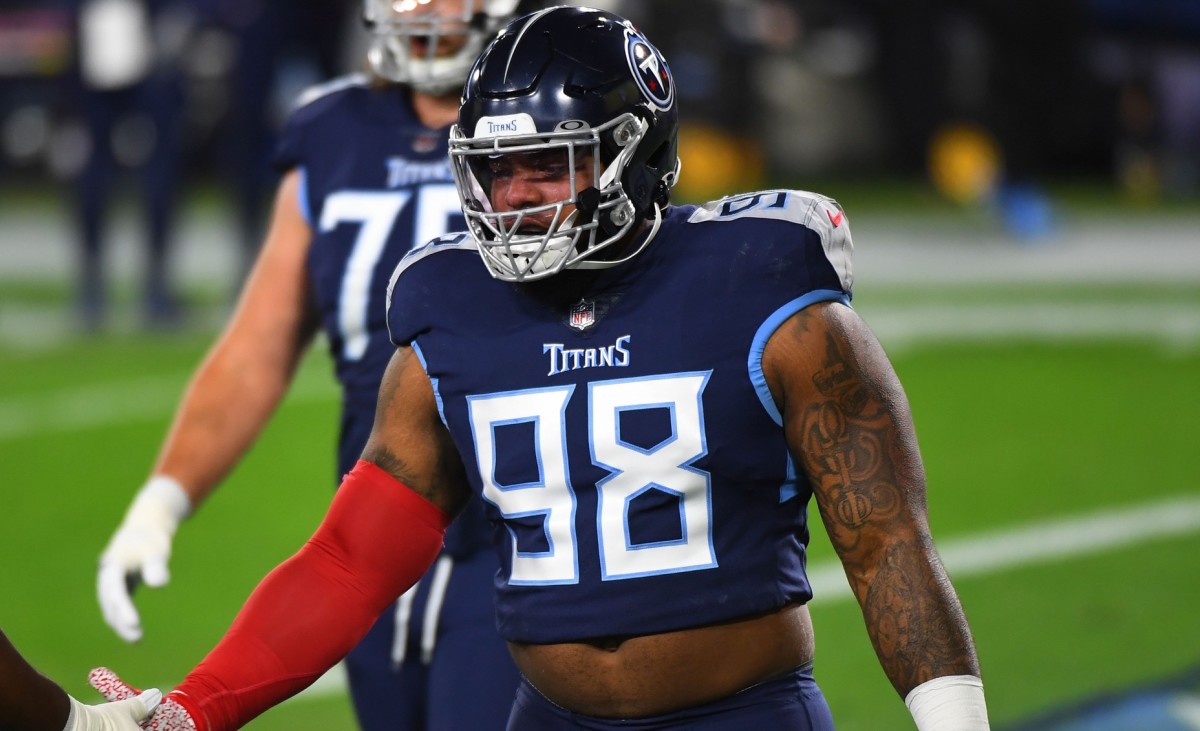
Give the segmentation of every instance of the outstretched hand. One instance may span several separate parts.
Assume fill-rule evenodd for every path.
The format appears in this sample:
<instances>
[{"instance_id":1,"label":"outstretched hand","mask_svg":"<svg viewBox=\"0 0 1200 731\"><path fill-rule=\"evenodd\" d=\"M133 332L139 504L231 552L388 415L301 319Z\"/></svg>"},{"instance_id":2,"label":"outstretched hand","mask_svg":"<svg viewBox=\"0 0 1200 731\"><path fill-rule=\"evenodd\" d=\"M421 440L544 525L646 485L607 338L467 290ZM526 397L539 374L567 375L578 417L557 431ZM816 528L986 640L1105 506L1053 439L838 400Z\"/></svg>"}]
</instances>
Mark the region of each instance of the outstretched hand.
<instances>
[{"instance_id":1,"label":"outstretched hand","mask_svg":"<svg viewBox=\"0 0 1200 731\"><path fill-rule=\"evenodd\" d=\"M157 709L149 719L141 723L141 727L150 731L202 731L186 708L169 694L162 699ZM109 668L96 668L89 673L89 683L110 702L118 702L137 697L140 691L124 682Z\"/></svg>"},{"instance_id":2,"label":"outstretched hand","mask_svg":"<svg viewBox=\"0 0 1200 731\"><path fill-rule=\"evenodd\" d=\"M70 711L64 731L140 731L142 722L147 721L159 705L162 695L157 689L151 689L121 701L92 705L85 705L69 695Z\"/></svg>"},{"instance_id":3,"label":"outstretched hand","mask_svg":"<svg viewBox=\"0 0 1200 731\"><path fill-rule=\"evenodd\" d=\"M131 504L122 522L101 555L97 581L97 594L105 621L126 642L137 642L142 636L141 620L132 600L132 589L141 582L151 587L165 586L169 579L168 563L174 534L179 524L191 510L188 495L177 481L164 476L157 476L148 481Z\"/></svg>"}]
</instances>

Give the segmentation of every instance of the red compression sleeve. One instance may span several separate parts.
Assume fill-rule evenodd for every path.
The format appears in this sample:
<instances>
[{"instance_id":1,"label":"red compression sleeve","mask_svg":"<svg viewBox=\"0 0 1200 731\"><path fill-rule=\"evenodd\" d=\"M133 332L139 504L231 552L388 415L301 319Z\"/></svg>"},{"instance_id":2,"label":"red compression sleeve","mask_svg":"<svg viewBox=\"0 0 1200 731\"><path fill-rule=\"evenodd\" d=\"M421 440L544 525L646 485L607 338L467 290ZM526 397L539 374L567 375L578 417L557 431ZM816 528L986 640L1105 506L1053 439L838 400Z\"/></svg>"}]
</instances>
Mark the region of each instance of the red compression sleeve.
<instances>
[{"instance_id":1,"label":"red compression sleeve","mask_svg":"<svg viewBox=\"0 0 1200 731\"><path fill-rule=\"evenodd\" d=\"M269 573L253 592L221 641L170 696L187 708L201 731L221 731L238 728L274 705L308 686L352 649L391 602L421 577L438 555L450 517L371 462L360 461L344 479L322 524L301 550Z\"/></svg>"}]
</instances>

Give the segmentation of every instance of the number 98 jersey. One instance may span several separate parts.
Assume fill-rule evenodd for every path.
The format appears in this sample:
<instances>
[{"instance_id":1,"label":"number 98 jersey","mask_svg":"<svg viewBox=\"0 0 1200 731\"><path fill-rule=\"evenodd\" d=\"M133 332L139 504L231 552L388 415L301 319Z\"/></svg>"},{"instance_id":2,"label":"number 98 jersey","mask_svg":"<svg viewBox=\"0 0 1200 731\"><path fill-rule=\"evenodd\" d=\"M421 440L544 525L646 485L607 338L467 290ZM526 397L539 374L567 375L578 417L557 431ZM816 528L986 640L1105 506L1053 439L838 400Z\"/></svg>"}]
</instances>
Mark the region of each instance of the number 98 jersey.
<instances>
[{"instance_id":1,"label":"number 98 jersey","mask_svg":"<svg viewBox=\"0 0 1200 731\"><path fill-rule=\"evenodd\" d=\"M496 604L501 635L516 642L545 643L670 631L747 616L812 598L804 571L809 490L785 445L779 410L770 397L760 363L765 341L788 316L816 302L851 300L851 241L841 208L828 197L782 189L733 197L705 205L668 208L658 235L643 252L621 266L591 272L567 271L531 285L491 280L467 234L447 235L409 253L394 273L387 315L393 341L414 346L432 382L442 414L474 488L482 495L502 564ZM575 288L568 296L547 296L548 288Z\"/></svg>"}]
</instances>

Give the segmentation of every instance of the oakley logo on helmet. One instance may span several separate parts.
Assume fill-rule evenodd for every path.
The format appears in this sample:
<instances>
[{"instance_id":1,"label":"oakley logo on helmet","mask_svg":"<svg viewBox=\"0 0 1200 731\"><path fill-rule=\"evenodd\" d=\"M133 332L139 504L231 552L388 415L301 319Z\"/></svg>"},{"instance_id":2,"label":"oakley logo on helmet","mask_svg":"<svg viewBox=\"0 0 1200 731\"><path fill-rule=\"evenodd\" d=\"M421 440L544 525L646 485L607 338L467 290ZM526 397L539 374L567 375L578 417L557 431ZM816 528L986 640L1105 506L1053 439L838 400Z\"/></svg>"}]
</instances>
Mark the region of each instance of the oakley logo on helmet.
<instances>
[{"instance_id":1,"label":"oakley logo on helmet","mask_svg":"<svg viewBox=\"0 0 1200 731\"><path fill-rule=\"evenodd\" d=\"M626 54L631 72L638 86L648 101L658 110L664 111L672 107L674 96L674 82L666 62L662 55L642 37L640 33L628 25L625 30L626 42Z\"/></svg>"}]
</instances>

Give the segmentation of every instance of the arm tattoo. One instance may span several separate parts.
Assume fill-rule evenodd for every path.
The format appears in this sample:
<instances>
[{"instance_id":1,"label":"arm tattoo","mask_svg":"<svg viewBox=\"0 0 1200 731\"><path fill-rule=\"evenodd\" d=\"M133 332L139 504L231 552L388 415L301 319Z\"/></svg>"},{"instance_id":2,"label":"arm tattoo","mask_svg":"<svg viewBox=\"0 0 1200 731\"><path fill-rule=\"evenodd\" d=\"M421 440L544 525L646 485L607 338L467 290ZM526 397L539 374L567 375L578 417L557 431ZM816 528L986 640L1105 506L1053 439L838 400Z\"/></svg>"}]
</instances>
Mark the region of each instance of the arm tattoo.
<instances>
[{"instance_id":1,"label":"arm tattoo","mask_svg":"<svg viewBox=\"0 0 1200 731\"><path fill-rule=\"evenodd\" d=\"M821 340L820 366L812 377L812 399L789 424L798 431L802 457L829 535L860 602L871 638L885 671L901 695L925 680L947 674L979 674L965 617L924 526L923 476L902 393L889 368L876 369L874 349L858 350L839 334L826 333ZM806 329L810 316L803 312L795 326Z\"/></svg>"},{"instance_id":2,"label":"arm tattoo","mask_svg":"<svg viewBox=\"0 0 1200 731\"><path fill-rule=\"evenodd\" d=\"M434 401L434 397L423 371L412 371L411 351L403 350L390 365L380 386L374 427L361 457L373 462L419 495L452 515L457 514L469 496L469 489L463 466L449 434L440 421Z\"/></svg>"},{"instance_id":3,"label":"arm tattoo","mask_svg":"<svg viewBox=\"0 0 1200 731\"><path fill-rule=\"evenodd\" d=\"M895 461L894 421L885 404L861 379L834 337L826 334L824 362L812 379L820 397L807 407L801 417L804 457L814 489L821 494L831 539L840 555L852 552L861 538L861 529L869 524L887 523L899 517L903 497L897 485L892 467Z\"/></svg>"},{"instance_id":4,"label":"arm tattoo","mask_svg":"<svg viewBox=\"0 0 1200 731\"><path fill-rule=\"evenodd\" d=\"M370 454L371 461L398 480L407 485L416 481L412 477L411 469L402 458L384 447L381 447Z\"/></svg>"}]
</instances>

